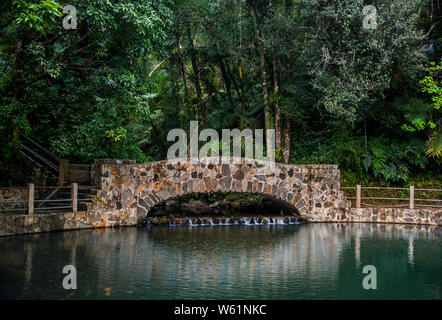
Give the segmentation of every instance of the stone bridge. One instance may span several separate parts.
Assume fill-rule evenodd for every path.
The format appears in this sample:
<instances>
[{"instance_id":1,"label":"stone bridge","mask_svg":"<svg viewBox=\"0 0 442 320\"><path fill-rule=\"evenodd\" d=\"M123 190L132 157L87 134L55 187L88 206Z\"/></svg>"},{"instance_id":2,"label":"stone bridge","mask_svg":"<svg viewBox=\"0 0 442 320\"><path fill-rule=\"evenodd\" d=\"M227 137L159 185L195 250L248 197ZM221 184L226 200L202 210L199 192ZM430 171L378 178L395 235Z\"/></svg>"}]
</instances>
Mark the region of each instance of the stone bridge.
<instances>
[{"instance_id":1,"label":"stone bridge","mask_svg":"<svg viewBox=\"0 0 442 320\"><path fill-rule=\"evenodd\" d=\"M152 207L170 198L192 193L205 193L223 191L251 193L257 193L283 202L289 206L296 208L300 215L310 221L328 221L325 217L330 216L344 215L350 204L344 197L340 189L340 173L337 165L288 165L257 160L232 158L228 163L216 161L212 158L203 158L193 164L186 159L178 162L172 162L167 160L149 163L137 164L131 160L97 160L94 166L93 173L95 183L100 185L97 201L88 208L88 220L96 226L135 225L139 219L144 218Z\"/></svg>"},{"instance_id":2,"label":"stone bridge","mask_svg":"<svg viewBox=\"0 0 442 320\"><path fill-rule=\"evenodd\" d=\"M144 218L153 206L170 198L190 193L222 191L258 193L283 202L297 209L300 215L310 222L353 222L409 224L440 226L442 210L433 208L426 209L390 208L352 208L340 190L339 171L336 165L295 165L271 164L261 161L241 159L240 163L209 163L204 159L195 164L185 160L175 164L168 161L138 164L131 160L101 160L96 160L92 168L93 181L100 186L95 201L88 205L87 211L25 215L0 215L0 236L62 230L136 225L139 219Z\"/></svg>"}]
</instances>

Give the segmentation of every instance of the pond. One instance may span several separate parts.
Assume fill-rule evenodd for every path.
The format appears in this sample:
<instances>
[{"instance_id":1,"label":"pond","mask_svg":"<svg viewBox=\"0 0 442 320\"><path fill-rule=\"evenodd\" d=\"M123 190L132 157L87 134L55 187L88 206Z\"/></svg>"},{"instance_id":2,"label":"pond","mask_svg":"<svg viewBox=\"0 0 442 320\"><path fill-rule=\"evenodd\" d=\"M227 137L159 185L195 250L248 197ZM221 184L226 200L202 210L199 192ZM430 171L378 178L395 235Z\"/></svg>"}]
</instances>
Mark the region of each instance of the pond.
<instances>
[{"instance_id":1,"label":"pond","mask_svg":"<svg viewBox=\"0 0 442 320\"><path fill-rule=\"evenodd\" d=\"M442 256L441 229L435 227L371 224L304 224L294 225L163 227L104 229L72 231L0 238L0 299L441 299L442 281ZM65 265L75 265L77 273L77 290L65 290L62 285L65 275L62 271ZM363 281L366 276L362 271L367 264L376 267L376 289L364 290Z\"/></svg>"}]
</instances>

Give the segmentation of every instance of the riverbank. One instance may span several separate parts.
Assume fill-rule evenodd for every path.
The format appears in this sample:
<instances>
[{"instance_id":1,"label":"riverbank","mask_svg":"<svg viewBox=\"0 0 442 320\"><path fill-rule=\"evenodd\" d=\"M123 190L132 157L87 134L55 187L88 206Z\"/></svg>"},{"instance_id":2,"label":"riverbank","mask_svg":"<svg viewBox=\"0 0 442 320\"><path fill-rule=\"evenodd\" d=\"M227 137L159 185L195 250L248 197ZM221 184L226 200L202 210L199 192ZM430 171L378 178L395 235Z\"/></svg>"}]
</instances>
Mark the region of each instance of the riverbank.
<instances>
[{"instance_id":1,"label":"riverbank","mask_svg":"<svg viewBox=\"0 0 442 320\"><path fill-rule=\"evenodd\" d=\"M136 226L141 221L129 221L125 223L115 223L113 219L109 215L105 214L99 217L83 211L76 214L70 212L27 215L14 215L0 216L0 236L6 236L47 232L69 230L126 226ZM337 211L330 212L328 215L312 215L298 217L298 221L304 221L312 223L328 222L329 223L375 223L419 225L440 226L441 209L414 209L392 208L351 208L347 210ZM170 219L183 219L183 217L150 217L149 220L158 219L151 224L170 224ZM200 217L196 218L201 221L210 219L215 220L230 219L229 217ZM295 219L294 215L284 217L272 217L275 219ZM270 218L261 215L259 219ZM238 219L238 217L233 217L232 219Z\"/></svg>"}]
</instances>

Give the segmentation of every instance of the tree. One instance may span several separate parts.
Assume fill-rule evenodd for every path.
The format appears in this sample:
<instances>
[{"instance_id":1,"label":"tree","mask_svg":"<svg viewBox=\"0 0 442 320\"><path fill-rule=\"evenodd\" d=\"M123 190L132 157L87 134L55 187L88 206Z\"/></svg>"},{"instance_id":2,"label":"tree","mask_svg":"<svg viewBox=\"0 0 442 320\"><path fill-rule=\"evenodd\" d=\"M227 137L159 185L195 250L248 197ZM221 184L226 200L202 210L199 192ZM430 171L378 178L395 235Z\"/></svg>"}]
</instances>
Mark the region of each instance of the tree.
<instances>
[{"instance_id":1,"label":"tree","mask_svg":"<svg viewBox=\"0 0 442 320\"><path fill-rule=\"evenodd\" d=\"M79 161L90 161L98 157L126 157L146 159L138 143L143 139L143 130L139 127L146 125L146 117L149 113L149 93L146 83L148 75L141 70L154 50L160 50L166 35L165 30L171 22L170 0L159 0L152 4L139 0L134 0L112 4L107 2L79 0L75 2L78 21L77 30L67 30L63 28L61 6L58 2L51 0L32 2L20 0L2 2L1 35L2 50L0 54L1 77L0 82L1 132L9 143L1 146L4 162L15 163L20 146L19 134L24 133L36 138L42 144L48 146L60 156Z\"/></svg>"},{"instance_id":2,"label":"tree","mask_svg":"<svg viewBox=\"0 0 442 320\"><path fill-rule=\"evenodd\" d=\"M423 5L421 0L376 1L376 12L364 14L363 9L365 5L363 0L347 1L308 2L299 8L299 19L306 31L304 34L305 48L302 54L310 68L313 85L320 95L319 103L329 112L334 114L337 118L352 122L365 118L371 106L379 99L384 97L398 73L420 67L425 60L425 56L420 51L423 44L424 36L424 31L419 28L419 8ZM373 24L372 28L367 29L363 27L364 19L370 18L366 14L374 14L371 21L367 21Z\"/></svg>"},{"instance_id":3,"label":"tree","mask_svg":"<svg viewBox=\"0 0 442 320\"><path fill-rule=\"evenodd\" d=\"M431 95L432 104L419 103L421 104L415 104L416 107L411 110L405 115L410 124L403 124L402 129L409 132L421 131L425 130L429 131L429 137L427 143L427 148L426 152L428 156L439 158L442 154L442 127L441 118L442 96L442 81L441 83L442 59L437 66L435 62L430 62L430 66L427 69L428 74L419 82L422 86L422 92Z\"/></svg>"}]
</instances>

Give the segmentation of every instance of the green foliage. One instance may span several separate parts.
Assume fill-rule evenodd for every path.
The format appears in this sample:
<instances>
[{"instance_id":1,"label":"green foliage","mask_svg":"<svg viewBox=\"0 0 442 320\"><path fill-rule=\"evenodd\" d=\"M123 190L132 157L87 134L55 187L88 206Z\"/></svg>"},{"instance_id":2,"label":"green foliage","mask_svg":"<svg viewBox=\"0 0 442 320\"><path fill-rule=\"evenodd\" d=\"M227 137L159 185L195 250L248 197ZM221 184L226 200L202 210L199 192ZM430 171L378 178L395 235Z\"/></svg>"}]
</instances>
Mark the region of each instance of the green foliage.
<instances>
[{"instance_id":1,"label":"green foliage","mask_svg":"<svg viewBox=\"0 0 442 320\"><path fill-rule=\"evenodd\" d=\"M364 157L363 163L366 172L372 172L374 176L383 179L384 182L388 184L392 182L401 182L405 183L408 180L411 168L416 167L423 169L427 166L428 161L424 154L425 149L425 145L424 141L416 139L406 142L402 142L385 138L376 138L369 144L369 151L363 155Z\"/></svg>"},{"instance_id":2,"label":"green foliage","mask_svg":"<svg viewBox=\"0 0 442 320\"><path fill-rule=\"evenodd\" d=\"M44 34L48 28L48 24L51 23L55 24L58 18L62 16L60 9L64 8L57 2L50 0L44 0L39 3L33 3L21 0L14 1L18 13L17 17L15 21L18 27L28 28L37 32Z\"/></svg>"},{"instance_id":3,"label":"green foliage","mask_svg":"<svg viewBox=\"0 0 442 320\"><path fill-rule=\"evenodd\" d=\"M303 51L303 57L313 76L312 81L313 86L320 94L319 102L328 111L340 119L353 122L364 116L369 109L378 99L382 99L391 86L398 72L406 72L414 67L418 67L424 59L423 55L418 56L414 50L408 50L417 46L424 32L418 28L419 18L419 10L422 6L422 1L418 0L375 1L376 11L377 28L367 30L362 27L364 16L361 9L366 4L364 0L351 1L310 1L297 12L297 18L307 31L303 33L305 37Z\"/></svg>"},{"instance_id":4,"label":"green foliage","mask_svg":"<svg viewBox=\"0 0 442 320\"><path fill-rule=\"evenodd\" d=\"M422 91L431 95L432 103L430 107L436 110L440 109L442 105L442 81L441 83L439 72L442 71L442 59L437 66L435 62L430 62L430 65L427 70L429 74L426 76L419 82L423 87Z\"/></svg>"},{"instance_id":5,"label":"green foliage","mask_svg":"<svg viewBox=\"0 0 442 320\"><path fill-rule=\"evenodd\" d=\"M8 22L0 31L0 43L9 44L0 53L0 106L0 130L10 143L1 147L2 158L6 161L16 162L11 154L17 154L19 133L28 134L60 156L77 162L89 162L101 157L130 158L143 162L147 159L144 148L153 141L150 137L153 127L157 126L162 113L150 109L149 102L153 97L149 88L147 74L144 70L152 63L151 56L154 50L162 49L166 35L166 29L171 24L171 1L159 0L154 4L136 0L119 3L79 0L74 2L77 11L78 25L76 30L65 30L62 26L62 7L58 2L50 0L31 2L17 0L4 3L4 17Z\"/></svg>"},{"instance_id":6,"label":"green foliage","mask_svg":"<svg viewBox=\"0 0 442 320\"><path fill-rule=\"evenodd\" d=\"M220 133L223 128L256 129L275 127L276 112L280 109L281 131L290 123L291 163L336 163L342 169L343 185L371 182L406 184L409 178L426 171L439 172L442 141L440 117L441 94L440 77L441 64L431 63L425 75L422 71L427 59L439 62L440 10L421 0L376 0L378 29L367 30L362 27L364 0L305 1L263 0L185 0L127 1L75 0L71 4L77 8L77 30L65 30L62 26L62 3L57 1L3 0L0 4L0 132L5 142L0 145L0 172L3 184L10 184L17 172L27 172L25 161L20 155L20 134L26 134L59 156L74 162L90 162L97 158L132 158L139 162L164 159L169 145L166 139L169 130L175 128L188 129L189 120L199 120ZM285 144L275 152L276 161L283 161ZM268 90L268 104L265 108L263 88ZM433 49L423 50L422 43L431 44Z\"/></svg>"},{"instance_id":7,"label":"green foliage","mask_svg":"<svg viewBox=\"0 0 442 320\"><path fill-rule=\"evenodd\" d=\"M429 161L425 154L425 141L415 138L408 141L404 141L382 137L369 137L368 149L364 148L364 136L357 137L353 136L351 129L348 125L339 124L339 128L334 128L331 132L333 136L329 136L330 132L323 132L317 135L313 135L308 137L305 142L297 142L294 149L299 151L294 153L292 158L294 163L337 163L344 173L342 180L343 185L351 185L367 183L374 178L382 184L388 185L392 183L402 184L408 181L411 172L414 170L426 169L428 165ZM331 144L325 141L331 139Z\"/></svg>"},{"instance_id":8,"label":"green foliage","mask_svg":"<svg viewBox=\"0 0 442 320\"><path fill-rule=\"evenodd\" d=\"M402 130L410 132L414 132L424 130L426 127L429 116L428 107L426 103L421 99L415 98L411 98L401 106L405 112L404 116L410 125L404 124L401 125Z\"/></svg>"},{"instance_id":9,"label":"green foliage","mask_svg":"<svg viewBox=\"0 0 442 320\"><path fill-rule=\"evenodd\" d=\"M427 131L429 136L427 143L426 155L438 158L442 155L442 134L441 111L440 107L442 106L442 85L440 73L442 70L442 59L437 66L434 62L430 62L430 65L427 69L428 75L418 82L422 85L422 92L431 95L432 104L426 104L418 99L418 103L411 104L412 108L408 108L408 113L404 114L409 124L403 124L401 128L405 131L411 132L420 131Z\"/></svg>"},{"instance_id":10,"label":"green foliage","mask_svg":"<svg viewBox=\"0 0 442 320\"><path fill-rule=\"evenodd\" d=\"M427 142L427 149L426 151L427 155L434 157L440 158L442 155L442 132L440 131L433 131L432 135L430 137Z\"/></svg>"},{"instance_id":11,"label":"green foliage","mask_svg":"<svg viewBox=\"0 0 442 320\"><path fill-rule=\"evenodd\" d=\"M283 157L283 153L284 149L282 147L280 148L275 149L275 161L278 162L283 162L284 158Z\"/></svg>"}]
</instances>

